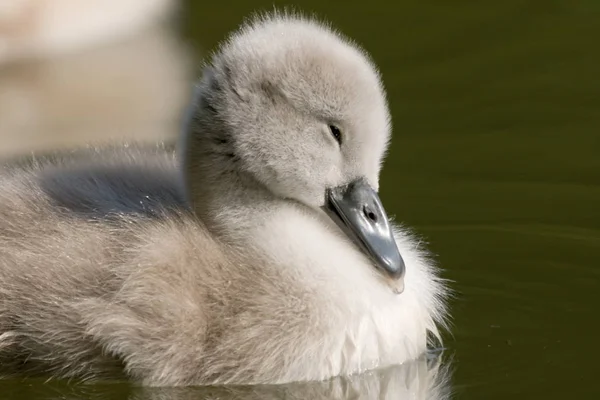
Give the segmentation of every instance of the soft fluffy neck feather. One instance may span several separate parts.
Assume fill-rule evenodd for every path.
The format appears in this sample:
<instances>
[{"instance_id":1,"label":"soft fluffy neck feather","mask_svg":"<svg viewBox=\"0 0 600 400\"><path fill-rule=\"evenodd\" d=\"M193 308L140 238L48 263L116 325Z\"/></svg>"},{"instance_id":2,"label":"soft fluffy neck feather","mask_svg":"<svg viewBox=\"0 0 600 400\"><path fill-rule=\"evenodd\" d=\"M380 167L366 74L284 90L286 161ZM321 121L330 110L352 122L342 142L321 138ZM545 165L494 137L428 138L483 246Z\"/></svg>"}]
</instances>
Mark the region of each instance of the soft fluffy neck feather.
<instances>
[{"instance_id":1,"label":"soft fluffy neck feather","mask_svg":"<svg viewBox=\"0 0 600 400\"><path fill-rule=\"evenodd\" d=\"M196 212L214 233L262 262L266 268L285 269L286 275L294 277L295 284L314 294L314 301L319 303L321 317L333 320L338 327L332 336L322 340L328 344L326 371L313 371L316 377L327 376L332 372L353 373L357 367L365 369L418 357L426 346L427 330L439 338L436 323L443 323L443 286L416 243L406 232L396 229L396 236L400 250L407 264L406 289L402 295L396 295L362 253L342 234L328 217L296 202L276 198L250 178L224 164L183 164L187 169L187 180ZM195 137L188 144L209 153L206 158L215 163L227 161L228 157L212 150L210 139L214 133Z\"/></svg>"}]
</instances>

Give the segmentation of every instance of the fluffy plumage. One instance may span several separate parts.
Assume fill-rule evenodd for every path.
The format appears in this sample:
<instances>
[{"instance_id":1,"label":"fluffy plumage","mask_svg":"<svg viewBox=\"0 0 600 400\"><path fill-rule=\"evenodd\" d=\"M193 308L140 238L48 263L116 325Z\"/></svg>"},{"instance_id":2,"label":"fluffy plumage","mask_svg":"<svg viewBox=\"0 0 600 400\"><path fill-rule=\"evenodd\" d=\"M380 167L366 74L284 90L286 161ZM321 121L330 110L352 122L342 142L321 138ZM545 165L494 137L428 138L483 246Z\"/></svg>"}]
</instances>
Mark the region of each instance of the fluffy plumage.
<instances>
[{"instance_id":1,"label":"fluffy plumage","mask_svg":"<svg viewBox=\"0 0 600 400\"><path fill-rule=\"evenodd\" d=\"M274 383L323 379L417 359L425 350L428 336L444 318L444 288L427 258L407 232L396 231L397 243L406 263L405 292L396 296L380 273L321 210L324 190L363 175L377 189L380 167L389 138L389 117L383 87L372 63L360 48L321 24L294 16L275 15L254 20L232 35L215 53L199 85L176 156L172 151L131 146L96 149L4 168L0 177L0 367L3 373L38 372L60 377L97 378L124 374L145 385L178 385L228 383ZM332 136L328 126L335 123L344 134L341 147Z\"/></svg>"}]
</instances>

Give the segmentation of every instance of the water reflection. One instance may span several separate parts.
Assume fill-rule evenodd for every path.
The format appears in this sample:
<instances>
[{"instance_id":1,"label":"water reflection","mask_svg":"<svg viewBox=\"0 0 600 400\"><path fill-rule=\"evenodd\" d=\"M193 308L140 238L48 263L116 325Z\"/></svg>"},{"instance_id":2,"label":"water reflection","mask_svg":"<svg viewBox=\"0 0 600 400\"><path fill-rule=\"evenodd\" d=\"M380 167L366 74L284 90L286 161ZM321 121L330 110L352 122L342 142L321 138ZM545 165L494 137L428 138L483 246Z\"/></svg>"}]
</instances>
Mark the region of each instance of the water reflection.
<instances>
[{"instance_id":1,"label":"water reflection","mask_svg":"<svg viewBox=\"0 0 600 400\"><path fill-rule=\"evenodd\" d=\"M133 400L194 400L198 399L217 400L266 400L285 399L290 400L309 399L388 400L442 400L450 398L450 363L446 361L442 363L440 356L428 360L424 358L407 364L350 377L338 378L325 382L300 383L296 384L269 386L190 388L147 388L131 387L127 384L85 385L70 385L58 382L44 383L29 380L27 385L16 385L5 382L8 392L4 391L0 381L0 389L5 399L19 399L34 398L40 400L67 400L84 398L94 400L124 399Z\"/></svg>"}]
</instances>

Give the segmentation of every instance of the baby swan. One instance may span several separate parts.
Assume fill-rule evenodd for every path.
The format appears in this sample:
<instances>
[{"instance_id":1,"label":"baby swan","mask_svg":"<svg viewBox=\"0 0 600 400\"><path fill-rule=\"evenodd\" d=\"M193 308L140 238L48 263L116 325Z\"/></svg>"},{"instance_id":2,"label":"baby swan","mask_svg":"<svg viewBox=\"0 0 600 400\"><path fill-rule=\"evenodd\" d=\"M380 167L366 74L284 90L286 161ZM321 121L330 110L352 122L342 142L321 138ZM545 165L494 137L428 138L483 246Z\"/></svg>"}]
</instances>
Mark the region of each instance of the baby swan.
<instances>
[{"instance_id":1,"label":"baby swan","mask_svg":"<svg viewBox=\"0 0 600 400\"><path fill-rule=\"evenodd\" d=\"M56 377L101 378L121 372L143 385L244 384L318 380L413 360L426 350L428 331L437 334L436 324L444 318L443 285L414 242L403 232L392 230L377 194L380 167L390 134L389 115L383 89L377 71L361 49L319 23L296 16L276 15L256 19L232 35L215 54L198 85L178 150L180 158L165 150L134 147L86 150L81 154L4 168L0 182L0 373L45 373Z\"/></svg>"}]
</instances>

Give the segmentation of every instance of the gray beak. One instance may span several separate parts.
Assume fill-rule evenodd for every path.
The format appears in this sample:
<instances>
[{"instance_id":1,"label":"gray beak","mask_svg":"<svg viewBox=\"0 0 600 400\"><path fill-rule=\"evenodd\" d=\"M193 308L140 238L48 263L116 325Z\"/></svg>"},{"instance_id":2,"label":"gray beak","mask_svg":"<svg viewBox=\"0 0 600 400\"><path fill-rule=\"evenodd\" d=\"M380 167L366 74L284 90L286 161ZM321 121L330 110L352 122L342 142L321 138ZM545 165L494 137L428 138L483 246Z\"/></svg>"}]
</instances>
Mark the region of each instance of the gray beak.
<instances>
[{"instance_id":1,"label":"gray beak","mask_svg":"<svg viewBox=\"0 0 600 400\"><path fill-rule=\"evenodd\" d=\"M388 277L395 281L401 281L405 272L405 265L402 257L399 252L388 218L377 193L367 182L364 178L360 178L347 185L326 190L326 200L324 208L327 213L373 262L375 266Z\"/></svg>"}]
</instances>

